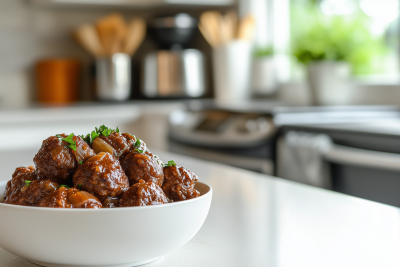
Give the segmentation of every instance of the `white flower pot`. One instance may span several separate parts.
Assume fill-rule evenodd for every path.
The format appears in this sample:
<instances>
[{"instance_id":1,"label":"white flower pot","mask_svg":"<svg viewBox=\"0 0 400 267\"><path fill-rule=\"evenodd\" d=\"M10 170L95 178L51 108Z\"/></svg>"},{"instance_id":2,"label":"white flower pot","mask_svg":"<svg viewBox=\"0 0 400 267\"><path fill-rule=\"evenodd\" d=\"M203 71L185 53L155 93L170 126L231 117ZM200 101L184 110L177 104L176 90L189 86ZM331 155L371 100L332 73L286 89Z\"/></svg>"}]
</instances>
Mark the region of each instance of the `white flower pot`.
<instances>
[{"instance_id":1,"label":"white flower pot","mask_svg":"<svg viewBox=\"0 0 400 267\"><path fill-rule=\"evenodd\" d=\"M276 92L277 86L276 72L275 70L276 66L275 62L274 57L270 56L269 57L265 57L254 59L253 63L252 72L252 84L253 94L258 95L268 95L272 94Z\"/></svg>"},{"instance_id":2,"label":"white flower pot","mask_svg":"<svg viewBox=\"0 0 400 267\"><path fill-rule=\"evenodd\" d=\"M349 82L350 72L350 65L346 62L324 61L317 61L309 64L308 67L308 78L311 100L311 105L347 105L351 100L351 90Z\"/></svg>"}]
</instances>

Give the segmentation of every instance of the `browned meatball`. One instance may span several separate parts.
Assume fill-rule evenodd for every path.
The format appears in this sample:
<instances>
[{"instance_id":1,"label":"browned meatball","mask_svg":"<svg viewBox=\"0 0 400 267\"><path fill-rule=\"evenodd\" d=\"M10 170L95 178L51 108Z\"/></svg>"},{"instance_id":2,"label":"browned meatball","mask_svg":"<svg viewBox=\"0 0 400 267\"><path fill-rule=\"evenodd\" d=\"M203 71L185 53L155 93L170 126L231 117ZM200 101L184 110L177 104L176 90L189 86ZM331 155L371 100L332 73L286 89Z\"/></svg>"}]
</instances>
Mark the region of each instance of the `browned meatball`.
<instances>
[{"instance_id":1,"label":"browned meatball","mask_svg":"<svg viewBox=\"0 0 400 267\"><path fill-rule=\"evenodd\" d=\"M123 171L119 162L111 153L102 152L97 155L89 159L82 165L81 164L73 177L73 182L74 186L90 193L99 198L101 201L108 197L118 197L129 188L129 182L128 178Z\"/></svg>"},{"instance_id":2,"label":"browned meatball","mask_svg":"<svg viewBox=\"0 0 400 267\"><path fill-rule=\"evenodd\" d=\"M32 166L28 167L22 167L16 168L16 169L12 175L12 179L8 181L8 182L5 188L4 197L4 202L14 202L13 198L17 197L20 189L26 185L26 181L32 181L37 179L37 176L35 172L35 168Z\"/></svg>"},{"instance_id":3,"label":"browned meatball","mask_svg":"<svg viewBox=\"0 0 400 267\"><path fill-rule=\"evenodd\" d=\"M42 142L42 146L34 158L34 162L36 167L38 176L42 179L50 179L61 184L70 184L70 180L77 167L79 162L91 157L96 154L94 152L80 136L73 136L72 140L76 145L76 151L70 147L71 144L61 140L62 139L68 137L64 134L60 135L60 137L52 136Z\"/></svg>"},{"instance_id":4,"label":"browned meatball","mask_svg":"<svg viewBox=\"0 0 400 267\"><path fill-rule=\"evenodd\" d=\"M93 149L97 153L103 152L107 152L113 155L117 158L119 158L127 154L132 150L136 148L140 149L145 151L147 149L144 142L129 134L120 134L114 131L106 137L102 134L95 138L92 144Z\"/></svg>"},{"instance_id":5,"label":"browned meatball","mask_svg":"<svg viewBox=\"0 0 400 267\"><path fill-rule=\"evenodd\" d=\"M95 209L102 208L102 205L98 199L90 193L73 188L60 187L59 189L53 192L45 197L39 202L38 207L64 208L93 208Z\"/></svg>"},{"instance_id":6,"label":"browned meatball","mask_svg":"<svg viewBox=\"0 0 400 267\"><path fill-rule=\"evenodd\" d=\"M53 182L49 179L45 179L43 180L35 180L28 183L19 190L14 195L10 200L10 198L5 201L5 203L9 204L29 206L36 206L44 197L58 189L58 184Z\"/></svg>"},{"instance_id":7,"label":"browned meatball","mask_svg":"<svg viewBox=\"0 0 400 267\"><path fill-rule=\"evenodd\" d=\"M162 162L151 153L149 152L145 152L141 153L134 150L126 156L121 159L121 165L123 169L128 177L131 185L132 185L138 182L142 179L146 182L151 182L155 183L160 186L162 186L164 179L163 169L162 166Z\"/></svg>"},{"instance_id":8,"label":"browned meatball","mask_svg":"<svg viewBox=\"0 0 400 267\"><path fill-rule=\"evenodd\" d=\"M120 201L120 206L123 207L135 206L158 205L170 202L162 190L158 185L151 182L146 182L142 180L132 186L125 192Z\"/></svg>"},{"instance_id":9,"label":"browned meatball","mask_svg":"<svg viewBox=\"0 0 400 267\"><path fill-rule=\"evenodd\" d=\"M164 183L162 188L166 195L171 199L175 201L179 201L198 197L200 195L198 191L194 189L195 181L199 180L198 179L197 175L192 172L181 166L168 166L164 168Z\"/></svg>"},{"instance_id":10,"label":"browned meatball","mask_svg":"<svg viewBox=\"0 0 400 267\"><path fill-rule=\"evenodd\" d=\"M41 207L62 208L73 208L73 204L72 203L69 199L69 194L70 190L65 187L60 187L60 188L44 197L39 203L38 206Z\"/></svg>"},{"instance_id":11,"label":"browned meatball","mask_svg":"<svg viewBox=\"0 0 400 267\"><path fill-rule=\"evenodd\" d=\"M105 199L102 204L103 204L103 208L114 208L119 207L119 204L120 198L114 197L109 197Z\"/></svg>"},{"instance_id":12,"label":"browned meatball","mask_svg":"<svg viewBox=\"0 0 400 267\"><path fill-rule=\"evenodd\" d=\"M110 135L106 136L102 135L102 134L93 141L92 146L95 152L97 153L104 152L108 152L115 156L117 158L118 158L125 153L129 152L129 149L132 143L128 143L125 137L118 133L114 131Z\"/></svg>"}]
</instances>

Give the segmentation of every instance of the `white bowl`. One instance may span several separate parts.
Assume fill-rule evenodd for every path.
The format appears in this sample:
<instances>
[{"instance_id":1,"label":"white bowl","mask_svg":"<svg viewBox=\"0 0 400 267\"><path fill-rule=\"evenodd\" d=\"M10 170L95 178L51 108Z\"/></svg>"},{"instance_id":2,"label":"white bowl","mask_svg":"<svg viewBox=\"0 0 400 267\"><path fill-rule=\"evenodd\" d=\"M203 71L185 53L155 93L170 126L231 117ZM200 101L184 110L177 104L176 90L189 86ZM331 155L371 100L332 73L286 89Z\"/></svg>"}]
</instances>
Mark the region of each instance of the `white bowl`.
<instances>
[{"instance_id":1,"label":"white bowl","mask_svg":"<svg viewBox=\"0 0 400 267\"><path fill-rule=\"evenodd\" d=\"M0 247L13 254L40 265L55 267L77 266L94 266L111 267L136 266L150 262L177 249L185 244L199 231L207 216L210 207L212 196L212 188L208 185L197 181L195 188L201 193L200 197L190 200L162 205L108 209L68 209L46 208L19 206L0 203ZM5 182L0 182L0 197L4 194Z\"/></svg>"}]
</instances>

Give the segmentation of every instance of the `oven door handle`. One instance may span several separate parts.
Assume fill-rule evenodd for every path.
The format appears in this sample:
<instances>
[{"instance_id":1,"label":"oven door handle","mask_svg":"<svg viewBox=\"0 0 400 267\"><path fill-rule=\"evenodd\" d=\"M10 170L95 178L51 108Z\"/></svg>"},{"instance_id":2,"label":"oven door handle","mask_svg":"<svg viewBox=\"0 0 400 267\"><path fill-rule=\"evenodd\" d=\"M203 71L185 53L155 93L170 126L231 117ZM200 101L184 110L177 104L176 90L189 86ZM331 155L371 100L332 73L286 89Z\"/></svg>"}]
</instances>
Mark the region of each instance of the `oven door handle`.
<instances>
[{"instance_id":1,"label":"oven door handle","mask_svg":"<svg viewBox=\"0 0 400 267\"><path fill-rule=\"evenodd\" d=\"M400 154L373 151L369 150L360 149L337 145L332 144L330 148L323 153L324 158L328 161L331 162L349 165L354 165L366 167L382 169L396 171L400 171Z\"/></svg>"}]
</instances>

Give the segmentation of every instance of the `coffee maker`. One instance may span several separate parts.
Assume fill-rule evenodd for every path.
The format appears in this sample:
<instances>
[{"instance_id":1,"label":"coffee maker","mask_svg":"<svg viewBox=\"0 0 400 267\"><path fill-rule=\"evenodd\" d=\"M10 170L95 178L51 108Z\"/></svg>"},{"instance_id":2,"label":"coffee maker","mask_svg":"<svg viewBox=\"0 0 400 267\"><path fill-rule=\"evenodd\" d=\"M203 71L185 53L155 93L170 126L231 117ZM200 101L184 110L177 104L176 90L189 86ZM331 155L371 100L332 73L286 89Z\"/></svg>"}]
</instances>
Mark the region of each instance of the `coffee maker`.
<instances>
[{"instance_id":1,"label":"coffee maker","mask_svg":"<svg viewBox=\"0 0 400 267\"><path fill-rule=\"evenodd\" d=\"M150 98L198 98L205 94L204 56L202 52L196 49L187 48L197 31L197 19L185 13L180 13L175 15L159 16L154 18L149 21L148 30L149 34L158 46L159 50L150 53L145 56L143 64L142 91L143 96Z\"/></svg>"}]
</instances>

